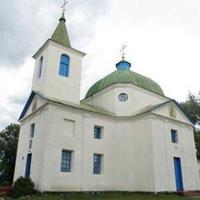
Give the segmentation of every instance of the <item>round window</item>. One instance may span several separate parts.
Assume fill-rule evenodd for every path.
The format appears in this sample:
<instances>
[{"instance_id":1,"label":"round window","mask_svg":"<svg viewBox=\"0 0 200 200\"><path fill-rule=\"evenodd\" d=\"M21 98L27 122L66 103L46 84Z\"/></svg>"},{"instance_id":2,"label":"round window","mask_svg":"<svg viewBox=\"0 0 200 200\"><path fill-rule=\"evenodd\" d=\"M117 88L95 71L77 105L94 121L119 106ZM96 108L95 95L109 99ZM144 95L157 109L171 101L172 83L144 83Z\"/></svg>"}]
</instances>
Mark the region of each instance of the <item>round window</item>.
<instances>
[{"instance_id":1,"label":"round window","mask_svg":"<svg viewBox=\"0 0 200 200\"><path fill-rule=\"evenodd\" d=\"M125 93L121 93L118 97L119 101L124 102L126 102L128 99L128 95Z\"/></svg>"}]
</instances>

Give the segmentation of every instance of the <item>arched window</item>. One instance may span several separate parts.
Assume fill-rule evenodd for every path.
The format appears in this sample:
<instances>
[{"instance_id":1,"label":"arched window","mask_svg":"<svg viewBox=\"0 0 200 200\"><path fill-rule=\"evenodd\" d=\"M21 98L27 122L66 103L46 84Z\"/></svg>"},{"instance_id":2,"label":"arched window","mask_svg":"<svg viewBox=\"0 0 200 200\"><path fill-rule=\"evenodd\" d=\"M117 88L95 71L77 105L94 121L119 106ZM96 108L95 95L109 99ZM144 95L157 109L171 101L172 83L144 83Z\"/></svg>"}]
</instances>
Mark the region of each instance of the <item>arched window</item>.
<instances>
[{"instance_id":1,"label":"arched window","mask_svg":"<svg viewBox=\"0 0 200 200\"><path fill-rule=\"evenodd\" d=\"M67 77L69 76L69 64L70 60L69 56L68 56L64 54L62 56L61 54L60 66L59 71L59 75Z\"/></svg>"},{"instance_id":2,"label":"arched window","mask_svg":"<svg viewBox=\"0 0 200 200\"><path fill-rule=\"evenodd\" d=\"M42 56L39 61L39 65L38 78L41 78L43 65L43 56Z\"/></svg>"}]
</instances>

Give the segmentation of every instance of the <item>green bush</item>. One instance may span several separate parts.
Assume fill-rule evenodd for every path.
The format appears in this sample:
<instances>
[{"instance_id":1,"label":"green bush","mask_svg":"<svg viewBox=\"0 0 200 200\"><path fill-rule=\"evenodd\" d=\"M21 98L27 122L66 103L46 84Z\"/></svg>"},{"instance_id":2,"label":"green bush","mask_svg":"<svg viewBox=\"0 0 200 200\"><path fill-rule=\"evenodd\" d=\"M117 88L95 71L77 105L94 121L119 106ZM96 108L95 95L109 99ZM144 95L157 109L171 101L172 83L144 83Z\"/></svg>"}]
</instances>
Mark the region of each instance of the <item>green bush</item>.
<instances>
[{"instance_id":1,"label":"green bush","mask_svg":"<svg viewBox=\"0 0 200 200\"><path fill-rule=\"evenodd\" d=\"M31 179L26 177L27 178L21 177L17 179L14 183L14 185L12 189L12 195L14 198L18 198L23 196L32 195L36 193L36 190L34 188L35 186Z\"/></svg>"}]
</instances>

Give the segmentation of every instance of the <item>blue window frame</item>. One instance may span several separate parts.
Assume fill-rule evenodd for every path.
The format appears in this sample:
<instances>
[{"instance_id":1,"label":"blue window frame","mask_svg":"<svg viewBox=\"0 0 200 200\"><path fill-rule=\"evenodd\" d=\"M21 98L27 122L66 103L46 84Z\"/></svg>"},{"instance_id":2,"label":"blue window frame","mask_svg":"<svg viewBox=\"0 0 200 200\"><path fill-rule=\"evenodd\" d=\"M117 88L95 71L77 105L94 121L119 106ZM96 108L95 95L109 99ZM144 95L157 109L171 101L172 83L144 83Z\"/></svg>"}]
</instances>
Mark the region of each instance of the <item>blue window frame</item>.
<instances>
[{"instance_id":1,"label":"blue window frame","mask_svg":"<svg viewBox=\"0 0 200 200\"><path fill-rule=\"evenodd\" d=\"M33 123L32 125L31 123L30 132L30 138L33 138L35 133L35 123Z\"/></svg>"},{"instance_id":2,"label":"blue window frame","mask_svg":"<svg viewBox=\"0 0 200 200\"><path fill-rule=\"evenodd\" d=\"M93 159L93 174L101 174L102 172L102 157L104 157L100 154L94 154Z\"/></svg>"},{"instance_id":3,"label":"blue window frame","mask_svg":"<svg viewBox=\"0 0 200 200\"><path fill-rule=\"evenodd\" d=\"M71 172L72 164L72 151L66 150L62 150L62 154L61 167L61 172Z\"/></svg>"},{"instance_id":4,"label":"blue window frame","mask_svg":"<svg viewBox=\"0 0 200 200\"><path fill-rule=\"evenodd\" d=\"M68 77L69 75L69 64L70 60L69 56L68 56L64 54L62 55L61 56L60 64L59 71L59 75L61 76Z\"/></svg>"},{"instance_id":5,"label":"blue window frame","mask_svg":"<svg viewBox=\"0 0 200 200\"><path fill-rule=\"evenodd\" d=\"M97 139L102 139L102 129L104 128L97 126L95 126L94 129L94 138Z\"/></svg>"},{"instance_id":6,"label":"blue window frame","mask_svg":"<svg viewBox=\"0 0 200 200\"><path fill-rule=\"evenodd\" d=\"M176 143L177 145L178 141L178 135L177 130L171 129L171 139L172 143Z\"/></svg>"},{"instance_id":7,"label":"blue window frame","mask_svg":"<svg viewBox=\"0 0 200 200\"><path fill-rule=\"evenodd\" d=\"M42 56L39 61L39 65L38 78L41 78L42 74L43 62L43 56Z\"/></svg>"}]
</instances>

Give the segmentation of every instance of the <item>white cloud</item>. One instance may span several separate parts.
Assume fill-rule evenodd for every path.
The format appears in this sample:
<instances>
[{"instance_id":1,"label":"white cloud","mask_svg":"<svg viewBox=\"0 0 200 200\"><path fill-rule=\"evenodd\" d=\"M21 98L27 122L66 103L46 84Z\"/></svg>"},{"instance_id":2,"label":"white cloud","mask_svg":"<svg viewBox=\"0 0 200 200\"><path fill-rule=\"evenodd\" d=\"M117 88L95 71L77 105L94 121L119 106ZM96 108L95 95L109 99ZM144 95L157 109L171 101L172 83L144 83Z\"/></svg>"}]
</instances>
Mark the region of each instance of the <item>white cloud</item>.
<instances>
[{"instance_id":1,"label":"white cloud","mask_svg":"<svg viewBox=\"0 0 200 200\"><path fill-rule=\"evenodd\" d=\"M12 122L17 122L17 120L27 99L30 92L31 86L31 82L33 70L33 61L32 59L28 59L24 64L24 65L19 68L10 68L8 69L4 68L0 68L0 81L1 79L0 89L1 93L0 98L0 129L1 129Z\"/></svg>"}]
</instances>

